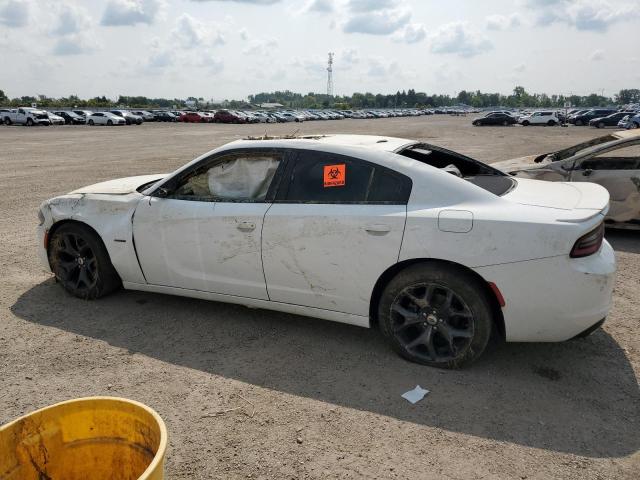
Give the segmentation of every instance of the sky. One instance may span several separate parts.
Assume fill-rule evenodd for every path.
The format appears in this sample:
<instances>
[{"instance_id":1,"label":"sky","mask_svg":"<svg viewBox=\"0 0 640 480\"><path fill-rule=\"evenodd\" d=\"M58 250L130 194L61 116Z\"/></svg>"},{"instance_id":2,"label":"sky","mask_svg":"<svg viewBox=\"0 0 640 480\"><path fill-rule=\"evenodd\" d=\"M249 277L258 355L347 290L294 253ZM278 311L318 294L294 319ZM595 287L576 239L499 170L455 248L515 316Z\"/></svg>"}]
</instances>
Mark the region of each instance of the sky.
<instances>
[{"instance_id":1,"label":"sky","mask_svg":"<svg viewBox=\"0 0 640 480\"><path fill-rule=\"evenodd\" d=\"M81 97L131 95L172 98L241 99L252 93L286 89L301 93L326 91L327 53L334 52L334 92L341 95L357 92L390 93L404 89L454 95L462 89L509 93L519 84L530 92L586 95L593 92L611 95L623 88L640 88L640 0L154 0L0 0L0 88L10 97L41 94L56 97L74 94Z\"/></svg>"}]
</instances>

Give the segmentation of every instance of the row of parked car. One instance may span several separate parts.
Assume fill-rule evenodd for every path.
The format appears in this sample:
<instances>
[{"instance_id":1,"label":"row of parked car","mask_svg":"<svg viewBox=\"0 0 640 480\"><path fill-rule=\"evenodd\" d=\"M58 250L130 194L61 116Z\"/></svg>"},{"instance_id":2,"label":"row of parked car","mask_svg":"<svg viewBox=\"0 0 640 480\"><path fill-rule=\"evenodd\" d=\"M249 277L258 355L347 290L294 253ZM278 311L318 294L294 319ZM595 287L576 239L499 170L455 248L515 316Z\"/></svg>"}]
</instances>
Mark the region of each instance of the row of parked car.
<instances>
[{"instance_id":1,"label":"row of parked car","mask_svg":"<svg viewBox=\"0 0 640 480\"><path fill-rule=\"evenodd\" d=\"M553 126L568 123L578 126L588 125L597 128L616 127L630 129L640 128L640 109L624 109L598 108L594 109L571 110L567 112L550 110L536 111L511 111L505 110L488 112L483 116L472 120L473 126L492 125L500 125L507 126L517 124L525 126L534 125L540 125Z\"/></svg>"},{"instance_id":2,"label":"row of parked car","mask_svg":"<svg viewBox=\"0 0 640 480\"><path fill-rule=\"evenodd\" d=\"M61 109L48 111L30 107L21 107L16 109L0 108L0 121L7 125L47 125L70 124L107 125L139 125L144 122L226 123L244 124L249 123L275 123L298 122L317 120L337 120L347 118L361 119L399 117L444 114L461 115L469 112L465 110L453 109L374 109L346 110L316 109L298 110L284 109L272 111L238 110L224 109L212 111L206 110L191 111L177 110L133 110L117 109L105 111L73 110Z\"/></svg>"}]
</instances>

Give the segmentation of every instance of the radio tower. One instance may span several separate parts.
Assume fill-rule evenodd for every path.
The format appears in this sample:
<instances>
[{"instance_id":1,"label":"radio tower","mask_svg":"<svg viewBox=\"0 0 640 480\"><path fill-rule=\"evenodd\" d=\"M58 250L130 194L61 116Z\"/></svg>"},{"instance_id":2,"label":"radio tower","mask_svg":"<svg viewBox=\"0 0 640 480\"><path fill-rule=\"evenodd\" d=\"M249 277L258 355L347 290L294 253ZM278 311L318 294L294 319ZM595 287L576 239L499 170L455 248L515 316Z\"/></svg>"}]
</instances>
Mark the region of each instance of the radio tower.
<instances>
[{"instance_id":1,"label":"radio tower","mask_svg":"<svg viewBox=\"0 0 640 480\"><path fill-rule=\"evenodd\" d=\"M334 53L330 52L328 55L328 59L327 70L328 74L327 79L327 95L331 97L333 96L333 71L332 67L333 63L333 59Z\"/></svg>"}]
</instances>

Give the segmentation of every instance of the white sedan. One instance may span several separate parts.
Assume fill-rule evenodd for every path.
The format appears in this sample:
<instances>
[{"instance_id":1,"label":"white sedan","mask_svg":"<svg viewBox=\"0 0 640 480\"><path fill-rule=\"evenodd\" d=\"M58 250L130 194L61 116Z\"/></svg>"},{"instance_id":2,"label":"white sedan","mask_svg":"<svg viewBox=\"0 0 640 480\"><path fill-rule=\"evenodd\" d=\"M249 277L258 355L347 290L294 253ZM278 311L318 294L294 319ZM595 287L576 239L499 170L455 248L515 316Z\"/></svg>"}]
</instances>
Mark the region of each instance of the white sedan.
<instances>
[{"instance_id":1,"label":"white sedan","mask_svg":"<svg viewBox=\"0 0 640 480\"><path fill-rule=\"evenodd\" d=\"M291 138L250 138L230 143L203 155L173 173L128 178L100 183L43 202L39 212L39 253L44 264L71 295L92 300L120 288L157 292L242 304L369 327L375 324L400 356L431 366L455 368L479 358L493 332L509 341L561 341L590 333L601 325L610 308L615 268L614 252L603 238L603 220L609 205L609 193L599 185L544 182L511 177L469 157L425 143L389 137L349 135L332 135Z\"/></svg>"},{"instance_id":2,"label":"white sedan","mask_svg":"<svg viewBox=\"0 0 640 480\"><path fill-rule=\"evenodd\" d=\"M115 125L125 125L127 121L123 117L116 115L110 112L94 112L86 117L86 123L91 126L98 125L106 125L110 126Z\"/></svg>"}]
</instances>

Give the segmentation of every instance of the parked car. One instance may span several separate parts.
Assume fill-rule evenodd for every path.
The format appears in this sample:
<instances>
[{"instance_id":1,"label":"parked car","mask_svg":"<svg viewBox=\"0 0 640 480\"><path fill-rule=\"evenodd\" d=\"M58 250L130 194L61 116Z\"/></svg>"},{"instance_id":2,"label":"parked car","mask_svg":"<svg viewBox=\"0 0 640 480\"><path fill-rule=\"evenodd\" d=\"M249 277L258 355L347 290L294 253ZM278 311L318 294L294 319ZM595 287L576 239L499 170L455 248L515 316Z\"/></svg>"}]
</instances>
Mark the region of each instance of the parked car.
<instances>
[{"instance_id":1,"label":"parked car","mask_svg":"<svg viewBox=\"0 0 640 480\"><path fill-rule=\"evenodd\" d=\"M633 114L633 112L617 112L607 116L591 119L588 124L593 127L599 128L603 128L611 126L616 126L621 119L630 114Z\"/></svg>"},{"instance_id":2,"label":"parked car","mask_svg":"<svg viewBox=\"0 0 640 480\"><path fill-rule=\"evenodd\" d=\"M168 122L175 122L177 119L176 114L175 116L172 112L166 111L157 110L153 112L152 112L155 116L157 121Z\"/></svg>"},{"instance_id":3,"label":"parked car","mask_svg":"<svg viewBox=\"0 0 640 480\"><path fill-rule=\"evenodd\" d=\"M143 110L138 110L136 111L131 111L132 114L142 117L143 121L148 122L152 121L156 121L156 117L151 112Z\"/></svg>"},{"instance_id":4,"label":"parked car","mask_svg":"<svg viewBox=\"0 0 640 480\"><path fill-rule=\"evenodd\" d=\"M87 117L87 124L91 126L98 125L105 125L109 126L116 125L126 125L126 120L122 117L114 114L110 112L95 112Z\"/></svg>"},{"instance_id":5,"label":"parked car","mask_svg":"<svg viewBox=\"0 0 640 480\"><path fill-rule=\"evenodd\" d=\"M430 144L400 138L353 135L325 135L298 138L244 139L217 148L171 174L147 175L99 183L44 202L39 210L38 254L65 290L81 299L99 298L121 287L234 303L316 317L368 327L375 322L392 348L408 360L437 367L456 368L475 361L486 347L492 331L502 332L508 341L562 341L592 332L601 325L611 306L616 261L612 248L603 238L603 220L610 200L607 190L592 183L565 184L515 178L468 157Z\"/></svg>"},{"instance_id":6,"label":"parked car","mask_svg":"<svg viewBox=\"0 0 640 480\"><path fill-rule=\"evenodd\" d=\"M84 110L74 110L73 112L78 115L83 117L86 120L88 116L89 116L93 113L92 111Z\"/></svg>"},{"instance_id":7,"label":"parked car","mask_svg":"<svg viewBox=\"0 0 640 480\"><path fill-rule=\"evenodd\" d=\"M223 109L217 111L214 116L214 121L217 123L233 123L237 124L242 123L246 123L246 118L230 110Z\"/></svg>"},{"instance_id":8,"label":"parked car","mask_svg":"<svg viewBox=\"0 0 640 480\"><path fill-rule=\"evenodd\" d=\"M184 112L180 117L180 121L187 123L204 123L208 122L208 118L199 112Z\"/></svg>"},{"instance_id":9,"label":"parked car","mask_svg":"<svg viewBox=\"0 0 640 480\"><path fill-rule=\"evenodd\" d=\"M86 120L84 117L79 115L74 112L61 110L53 112L64 119L66 124L85 124Z\"/></svg>"},{"instance_id":10,"label":"parked car","mask_svg":"<svg viewBox=\"0 0 640 480\"><path fill-rule=\"evenodd\" d=\"M144 121L142 117L126 110L111 110L110 113L119 117L124 118L126 125L141 125Z\"/></svg>"},{"instance_id":11,"label":"parked car","mask_svg":"<svg viewBox=\"0 0 640 480\"><path fill-rule=\"evenodd\" d=\"M610 192L610 208L606 215L606 219L609 225L624 228L640 228L640 130L633 131L618 131L561 150L540 155L534 155L495 163L491 165L507 173L526 179L534 179L558 182L572 182L576 185L581 185L587 182L600 184Z\"/></svg>"},{"instance_id":12,"label":"parked car","mask_svg":"<svg viewBox=\"0 0 640 480\"><path fill-rule=\"evenodd\" d=\"M46 112L46 113L51 123L51 125L63 125L66 123L64 118L52 112Z\"/></svg>"},{"instance_id":13,"label":"parked car","mask_svg":"<svg viewBox=\"0 0 640 480\"><path fill-rule=\"evenodd\" d=\"M569 121L577 126L588 125L590 120L607 116L612 114L617 111L614 109L592 109L574 116L569 119Z\"/></svg>"},{"instance_id":14,"label":"parked car","mask_svg":"<svg viewBox=\"0 0 640 480\"><path fill-rule=\"evenodd\" d=\"M555 112L551 111L538 111L528 115L524 116L519 119L519 123L524 126L535 125L540 125L553 126L558 125L560 121Z\"/></svg>"},{"instance_id":15,"label":"parked car","mask_svg":"<svg viewBox=\"0 0 640 480\"><path fill-rule=\"evenodd\" d=\"M505 126L512 125L518 123L517 119L508 114L500 112L490 113L483 117L477 118L472 121L473 126L494 125L501 125Z\"/></svg>"},{"instance_id":16,"label":"parked car","mask_svg":"<svg viewBox=\"0 0 640 480\"><path fill-rule=\"evenodd\" d=\"M634 114L630 114L626 116L618 122L618 127L628 129L635 129L640 128L640 113L636 113Z\"/></svg>"},{"instance_id":17,"label":"parked car","mask_svg":"<svg viewBox=\"0 0 640 480\"><path fill-rule=\"evenodd\" d=\"M48 115L44 110L28 107L21 107L16 109L11 109L3 114L3 121L6 125L10 125L14 124L19 125L33 126L37 125L44 126L52 125Z\"/></svg>"}]
</instances>

